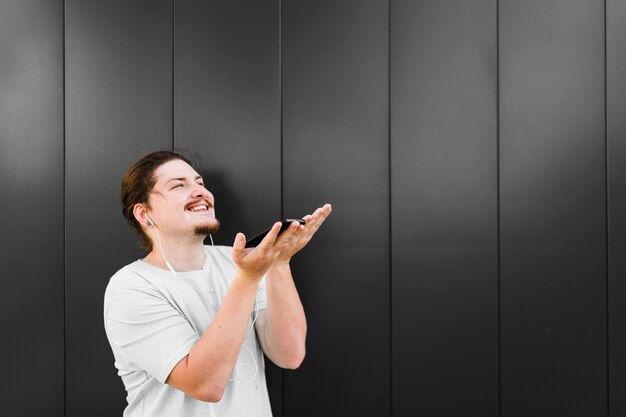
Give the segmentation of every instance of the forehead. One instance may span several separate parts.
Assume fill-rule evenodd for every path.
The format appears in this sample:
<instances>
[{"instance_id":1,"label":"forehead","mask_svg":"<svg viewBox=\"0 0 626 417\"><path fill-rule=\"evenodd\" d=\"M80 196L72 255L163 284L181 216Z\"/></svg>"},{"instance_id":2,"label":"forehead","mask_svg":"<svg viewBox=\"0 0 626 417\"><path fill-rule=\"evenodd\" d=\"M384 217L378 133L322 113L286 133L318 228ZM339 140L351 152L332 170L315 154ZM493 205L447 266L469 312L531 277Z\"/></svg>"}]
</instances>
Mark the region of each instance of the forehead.
<instances>
[{"instance_id":1,"label":"forehead","mask_svg":"<svg viewBox=\"0 0 626 417\"><path fill-rule=\"evenodd\" d=\"M154 172L154 177L157 183L163 183L168 181L173 178L187 178L194 180L199 174L187 163L179 159L175 159L167 162L159 166Z\"/></svg>"}]
</instances>

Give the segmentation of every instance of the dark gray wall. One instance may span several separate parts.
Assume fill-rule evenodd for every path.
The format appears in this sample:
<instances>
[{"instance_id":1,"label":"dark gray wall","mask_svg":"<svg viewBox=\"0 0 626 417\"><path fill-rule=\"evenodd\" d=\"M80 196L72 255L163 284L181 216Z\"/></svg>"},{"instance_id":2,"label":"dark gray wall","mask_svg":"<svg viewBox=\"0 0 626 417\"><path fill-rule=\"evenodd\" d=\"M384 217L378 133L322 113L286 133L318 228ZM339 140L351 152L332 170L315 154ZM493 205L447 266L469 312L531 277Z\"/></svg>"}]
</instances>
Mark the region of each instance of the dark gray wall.
<instances>
[{"instance_id":1,"label":"dark gray wall","mask_svg":"<svg viewBox=\"0 0 626 417\"><path fill-rule=\"evenodd\" d=\"M283 178L285 214L292 216L326 201L333 203L333 214L311 245L294 266L305 309L308 313L307 359L299 371L287 373L285 379L285 416L356 415L382 416L389 412L390 393L389 302L389 201L387 11L386 2L354 0L340 1L283 1L282 16Z\"/></svg>"},{"instance_id":2,"label":"dark gray wall","mask_svg":"<svg viewBox=\"0 0 626 417\"><path fill-rule=\"evenodd\" d=\"M67 0L66 5L65 106L66 128L65 132L66 236L66 416L105 416L120 415L126 403L124 388L112 365L111 354L102 324L102 301L104 291L110 277L116 270L140 256L135 247L134 237L121 215L119 192L121 176L133 161L154 150L172 147L172 51L171 3L167 1L104 2L96 0Z\"/></svg>"},{"instance_id":3,"label":"dark gray wall","mask_svg":"<svg viewBox=\"0 0 626 417\"><path fill-rule=\"evenodd\" d=\"M608 179L607 188L608 195L607 222L608 252L608 296L609 309L608 324L609 348L608 362L609 414L614 417L626 414L626 349L626 255L626 201L626 50L623 46L626 39L626 2L615 0L606 0L606 76L607 150Z\"/></svg>"},{"instance_id":4,"label":"dark gray wall","mask_svg":"<svg viewBox=\"0 0 626 417\"><path fill-rule=\"evenodd\" d=\"M213 2L198 1L176 2L175 18L174 77L174 143L176 147L193 150L203 156L200 171L216 200L216 213L221 222L220 230L214 237L215 244L232 245L235 234L240 231L249 235L266 229L268 224L282 217L281 174L279 22L279 4L277 0L256 0ZM282 371L266 360L266 376L274 413L280 417L283 403Z\"/></svg>"},{"instance_id":5,"label":"dark gray wall","mask_svg":"<svg viewBox=\"0 0 626 417\"><path fill-rule=\"evenodd\" d=\"M1 292L3 300L0 304L1 341L0 350L5 360L3 382L0 397L0 414L7 416L36 416L41 415L62 416L64 409L64 225L63 174L64 170L63 55L63 1L30 1L11 0L0 3L0 262Z\"/></svg>"},{"instance_id":6,"label":"dark gray wall","mask_svg":"<svg viewBox=\"0 0 626 417\"><path fill-rule=\"evenodd\" d=\"M406 1L391 2L391 128L392 290L393 404L396 415L427 415L460 416L470 410L473 416L495 416L498 412L498 276L497 59L496 4L492 1Z\"/></svg>"},{"instance_id":7,"label":"dark gray wall","mask_svg":"<svg viewBox=\"0 0 626 417\"><path fill-rule=\"evenodd\" d=\"M545 415L602 416L607 414L607 327L605 107L604 7L602 3L574 0L549 2L500 0L500 206L501 337L502 413L508 416L528 416L541 409Z\"/></svg>"},{"instance_id":8,"label":"dark gray wall","mask_svg":"<svg viewBox=\"0 0 626 417\"><path fill-rule=\"evenodd\" d=\"M626 105L625 2L477 0L473 1L397 0L293 1L269 0L108 2L81 0L27 2L10 0L0 3L0 180L2 232L0 260L3 267L2 352L8 363L0 406L4 416L121 416L126 399L102 326L102 295L111 274L141 255L120 212L119 185L126 167L149 151L176 147L194 150L203 158L200 169L215 197L222 226L215 243L230 244L237 230L253 234L280 217L300 216L326 201L333 203L334 213L307 249L294 260L294 273L309 320L308 357L299 371L267 370L275 416L613 416L626 414L626 280L626 223L621 215L626 211Z\"/></svg>"}]
</instances>

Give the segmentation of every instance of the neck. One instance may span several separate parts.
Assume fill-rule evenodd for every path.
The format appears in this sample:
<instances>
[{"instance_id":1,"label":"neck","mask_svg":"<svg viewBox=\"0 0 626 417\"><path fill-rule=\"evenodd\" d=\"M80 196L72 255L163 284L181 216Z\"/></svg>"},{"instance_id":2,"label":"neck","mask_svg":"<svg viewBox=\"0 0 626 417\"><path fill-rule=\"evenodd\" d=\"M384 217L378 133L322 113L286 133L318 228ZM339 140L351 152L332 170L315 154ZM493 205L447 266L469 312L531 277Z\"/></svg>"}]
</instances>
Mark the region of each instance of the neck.
<instances>
[{"instance_id":1,"label":"neck","mask_svg":"<svg viewBox=\"0 0 626 417\"><path fill-rule=\"evenodd\" d=\"M161 243L165 257L176 272L186 272L201 269L205 259L205 254L203 242L203 238L196 235L193 239L185 240L174 240L161 236ZM158 239L153 239L153 249L143 260L162 269L169 270L161 252Z\"/></svg>"}]
</instances>

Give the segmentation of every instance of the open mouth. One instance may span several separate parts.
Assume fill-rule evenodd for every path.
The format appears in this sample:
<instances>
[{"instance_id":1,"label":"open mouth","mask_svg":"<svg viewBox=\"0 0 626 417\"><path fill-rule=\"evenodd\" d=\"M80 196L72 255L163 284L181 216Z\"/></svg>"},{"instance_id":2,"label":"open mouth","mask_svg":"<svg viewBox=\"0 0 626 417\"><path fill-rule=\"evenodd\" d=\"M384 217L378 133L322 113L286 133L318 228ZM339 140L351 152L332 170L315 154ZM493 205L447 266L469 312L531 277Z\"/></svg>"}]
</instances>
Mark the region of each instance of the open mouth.
<instances>
[{"instance_id":1,"label":"open mouth","mask_svg":"<svg viewBox=\"0 0 626 417\"><path fill-rule=\"evenodd\" d=\"M195 212L208 211L210 207L210 205L206 203L196 203L186 208L187 211Z\"/></svg>"}]
</instances>

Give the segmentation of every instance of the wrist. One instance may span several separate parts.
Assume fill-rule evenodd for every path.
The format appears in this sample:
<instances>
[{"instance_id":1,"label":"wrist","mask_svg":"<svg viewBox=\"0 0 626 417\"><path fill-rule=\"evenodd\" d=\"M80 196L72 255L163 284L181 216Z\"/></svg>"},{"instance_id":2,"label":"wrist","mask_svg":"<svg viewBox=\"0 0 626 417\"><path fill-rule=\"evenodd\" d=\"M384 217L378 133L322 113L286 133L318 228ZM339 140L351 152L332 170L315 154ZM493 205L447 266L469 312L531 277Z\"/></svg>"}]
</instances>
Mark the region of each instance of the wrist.
<instances>
[{"instance_id":1,"label":"wrist","mask_svg":"<svg viewBox=\"0 0 626 417\"><path fill-rule=\"evenodd\" d=\"M268 271L268 276L278 277L285 276L291 276L291 270L290 265L288 261L283 263L277 261L272 265Z\"/></svg>"},{"instance_id":2,"label":"wrist","mask_svg":"<svg viewBox=\"0 0 626 417\"><path fill-rule=\"evenodd\" d=\"M285 261L278 260L273 263L270 269L281 270L290 270L290 261L289 259Z\"/></svg>"},{"instance_id":3,"label":"wrist","mask_svg":"<svg viewBox=\"0 0 626 417\"><path fill-rule=\"evenodd\" d=\"M235 278L235 279L244 283L248 283L256 285L258 285L258 284L263 276L263 274L261 274L254 272L250 272L239 269Z\"/></svg>"},{"instance_id":4,"label":"wrist","mask_svg":"<svg viewBox=\"0 0 626 417\"><path fill-rule=\"evenodd\" d=\"M289 257L285 258L280 258L276 259L272 265L272 267L276 266L280 267L289 266L291 258L292 257Z\"/></svg>"}]
</instances>

